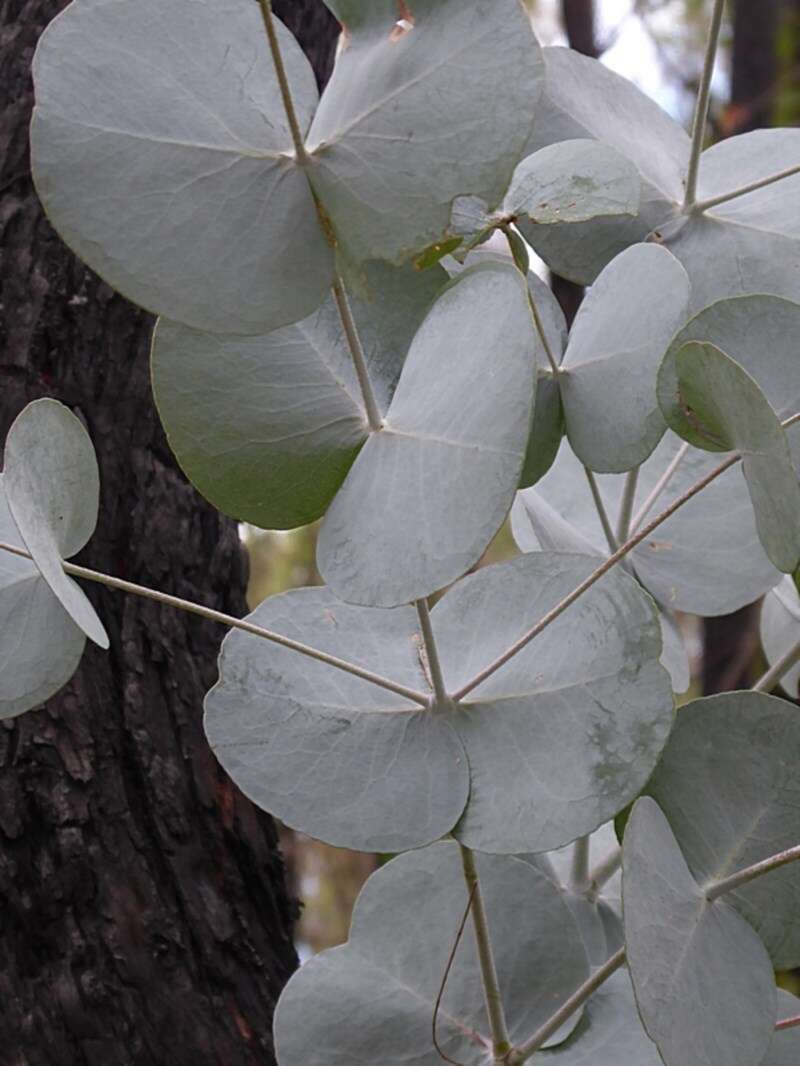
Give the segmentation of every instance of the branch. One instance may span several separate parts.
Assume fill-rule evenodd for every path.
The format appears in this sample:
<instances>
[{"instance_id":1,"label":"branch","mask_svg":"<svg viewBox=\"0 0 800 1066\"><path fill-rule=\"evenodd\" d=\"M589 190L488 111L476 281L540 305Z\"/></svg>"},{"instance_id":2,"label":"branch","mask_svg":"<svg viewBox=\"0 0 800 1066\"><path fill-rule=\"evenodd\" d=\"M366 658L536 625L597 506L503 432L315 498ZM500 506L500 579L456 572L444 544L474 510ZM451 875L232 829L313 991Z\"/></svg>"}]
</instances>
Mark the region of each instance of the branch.
<instances>
[{"instance_id":1,"label":"branch","mask_svg":"<svg viewBox=\"0 0 800 1066\"><path fill-rule=\"evenodd\" d=\"M684 212L688 213L695 204L700 161L704 140L710 100L710 86L714 68L724 9L724 0L714 0L714 4L705 54L703 70L701 77L693 122L691 151L687 175L684 203Z\"/></svg>"},{"instance_id":2,"label":"branch","mask_svg":"<svg viewBox=\"0 0 800 1066\"><path fill-rule=\"evenodd\" d=\"M341 275L336 273L332 289L360 387L370 430L374 432L381 430L383 422L370 379L364 352Z\"/></svg>"},{"instance_id":3,"label":"branch","mask_svg":"<svg viewBox=\"0 0 800 1066\"><path fill-rule=\"evenodd\" d=\"M62 561L63 570L69 575L99 583L115 590L132 594L152 600L163 605L179 609L232 628L238 629L284 647L369 682L427 708L430 701L428 695L394 682L357 665L247 621L153 589L122 580L106 574ZM29 552L12 545L0 541L0 550L33 561Z\"/></svg>"},{"instance_id":4,"label":"branch","mask_svg":"<svg viewBox=\"0 0 800 1066\"><path fill-rule=\"evenodd\" d=\"M788 671L800 661L800 640L785 652L764 674L753 687L753 691L768 693L772 691Z\"/></svg>"},{"instance_id":5,"label":"branch","mask_svg":"<svg viewBox=\"0 0 800 1066\"><path fill-rule=\"evenodd\" d=\"M583 467L589 486L597 513L608 545L609 551L614 552L620 547L613 530L599 488L595 475L589 468L584 465Z\"/></svg>"},{"instance_id":6,"label":"branch","mask_svg":"<svg viewBox=\"0 0 800 1066\"><path fill-rule=\"evenodd\" d=\"M300 165L304 165L310 162L310 157L305 147L304 139L299 125L283 60L278 40L271 0L258 0L267 36L287 120L291 133L295 151L295 161Z\"/></svg>"},{"instance_id":7,"label":"branch","mask_svg":"<svg viewBox=\"0 0 800 1066\"><path fill-rule=\"evenodd\" d=\"M723 894L734 890L764 875L791 863L800 860L800 846L795 846L741 870L706 887L706 899L710 902L716 899Z\"/></svg>"},{"instance_id":8,"label":"branch","mask_svg":"<svg viewBox=\"0 0 800 1066\"><path fill-rule=\"evenodd\" d=\"M692 213L700 213L775 183L800 173L800 165L796 165L762 179L758 180L727 193L702 201L695 202L692 208Z\"/></svg>"},{"instance_id":9,"label":"branch","mask_svg":"<svg viewBox=\"0 0 800 1066\"><path fill-rule=\"evenodd\" d=\"M644 519L665 490L672 478L676 470L690 449L688 442L684 442L645 500L640 509L632 519L629 531L631 535L636 532Z\"/></svg>"},{"instance_id":10,"label":"branch","mask_svg":"<svg viewBox=\"0 0 800 1066\"><path fill-rule=\"evenodd\" d=\"M639 466L627 473L619 512L616 538L619 543L624 542L630 535L631 519L639 477Z\"/></svg>"},{"instance_id":11,"label":"branch","mask_svg":"<svg viewBox=\"0 0 800 1066\"><path fill-rule=\"evenodd\" d=\"M451 702L446 691L441 664L433 632L429 609L425 599L416 600L416 605L431 682L438 708L447 707Z\"/></svg>"}]
</instances>

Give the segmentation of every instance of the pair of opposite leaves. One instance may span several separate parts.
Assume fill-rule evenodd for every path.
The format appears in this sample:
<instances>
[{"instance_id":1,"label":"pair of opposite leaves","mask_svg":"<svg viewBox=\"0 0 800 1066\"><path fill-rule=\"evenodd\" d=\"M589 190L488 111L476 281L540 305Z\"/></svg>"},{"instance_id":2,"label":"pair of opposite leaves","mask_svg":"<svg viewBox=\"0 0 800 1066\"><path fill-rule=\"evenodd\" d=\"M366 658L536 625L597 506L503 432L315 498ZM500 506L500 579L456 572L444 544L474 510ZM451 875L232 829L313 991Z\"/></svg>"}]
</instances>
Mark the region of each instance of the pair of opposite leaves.
<instances>
[{"instance_id":1,"label":"pair of opposite leaves","mask_svg":"<svg viewBox=\"0 0 800 1066\"><path fill-rule=\"evenodd\" d=\"M662 759L627 824L623 849L624 935L631 972L614 975L533 1059L559 1066L687 1066L793 1066L800 1052L798 1030L773 1033L777 999L772 969L795 966L800 958L800 868L792 864L708 904L700 888L796 843L800 827L792 784L800 751L800 725L791 706L767 695L740 693L699 700L684 708ZM349 943L312 959L291 979L276 1011L276 1047L280 1066L408 1060L426 1066L441 1062L430 1038L433 1007L467 896L455 846L438 843L395 860L371 877L355 908ZM479 856L477 864L512 1043L529 1037L622 941L618 903L594 905L573 896L560 882L561 856ZM445 1053L468 1066L485 1063L489 1037L474 941L469 926L457 952L438 1016L438 1039ZM799 1014L798 1000L778 992L777 1011L782 1018ZM596 936L602 923L608 935Z\"/></svg>"}]
</instances>

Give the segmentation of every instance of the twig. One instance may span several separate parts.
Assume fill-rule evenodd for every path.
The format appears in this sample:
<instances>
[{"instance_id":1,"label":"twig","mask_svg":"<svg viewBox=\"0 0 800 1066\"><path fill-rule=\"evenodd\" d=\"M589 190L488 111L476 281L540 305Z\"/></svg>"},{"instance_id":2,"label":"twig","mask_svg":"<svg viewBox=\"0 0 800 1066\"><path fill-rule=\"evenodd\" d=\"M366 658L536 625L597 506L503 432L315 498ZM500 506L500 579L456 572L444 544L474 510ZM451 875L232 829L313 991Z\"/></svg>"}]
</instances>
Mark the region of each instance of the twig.
<instances>
[{"instance_id":1,"label":"twig","mask_svg":"<svg viewBox=\"0 0 800 1066\"><path fill-rule=\"evenodd\" d=\"M762 876L791 863L800 860L800 845L783 851L739 871L708 886L705 893L706 899L710 902L716 899L723 894L734 890Z\"/></svg>"},{"instance_id":2,"label":"twig","mask_svg":"<svg viewBox=\"0 0 800 1066\"><path fill-rule=\"evenodd\" d=\"M700 213L785 179L800 173L800 165L796 165L784 170L736 189L730 192L702 201L696 201L692 208L692 213Z\"/></svg>"},{"instance_id":3,"label":"twig","mask_svg":"<svg viewBox=\"0 0 800 1066\"><path fill-rule=\"evenodd\" d=\"M763 675L753 686L753 691L768 693L772 691L788 671L800 661L800 640L783 654Z\"/></svg>"},{"instance_id":4,"label":"twig","mask_svg":"<svg viewBox=\"0 0 800 1066\"><path fill-rule=\"evenodd\" d=\"M310 160L299 124L277 35L271 0L259 0L259 4L275 69L283 104L294 146L296 162L301 165L307 164Z\"/></svg>"},{"instance_id":5,"label":"twig","mask_svg":"<svg viewBox=\"0 0 800 1066\"><path fill-rule=\"evenodd\" d=\"M382 428L382 418L371 383L364 352L341 275L336 274L332 289L358 380L370 430L376 432Z\"/></svg>"},{"instance_id":6,"label":"twig","mask_svg":"<svg viewBox=\"0 0 800 1066\"><path fill-rule=\"evenodd\" d=\"M700 158L703 148L710 101L710 87L714 69L724 9L724 0L714 0L714 5L704 59L704 63L698 93L692 129L692 140L689 164L687 173L684 203L684 212L688 213L695 204L700 162Z\"/></svg>"},{"instance_id":7,"label":"twig","mask_svg":"<svg viewBox=\"0 0 800 1066\"><path fill-rule=\"evenodd\" d=\"M434 1048L443 1060L455 1066L466 1066L447 1055L441 1047L438 1041L437 1030L437 1022L442 1000L459 945L462 939L465 927L472 908L475 891L475 884L468 893L468 900L459 925L455 940L450 952L440 986L436 997L432 1022L432 1040Z\"/></svg>"}]
</instances>

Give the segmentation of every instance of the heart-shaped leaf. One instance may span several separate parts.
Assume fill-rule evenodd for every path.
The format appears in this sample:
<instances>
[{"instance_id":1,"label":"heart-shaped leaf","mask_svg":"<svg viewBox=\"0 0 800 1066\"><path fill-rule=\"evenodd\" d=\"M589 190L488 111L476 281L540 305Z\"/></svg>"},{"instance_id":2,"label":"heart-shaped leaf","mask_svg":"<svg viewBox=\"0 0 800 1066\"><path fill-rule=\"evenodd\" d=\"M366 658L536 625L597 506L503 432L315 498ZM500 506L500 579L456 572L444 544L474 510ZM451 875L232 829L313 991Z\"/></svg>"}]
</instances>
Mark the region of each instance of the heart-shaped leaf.
<instances>
[{"instance_id":1,"label":"heart-shaped leaf","mask_svg":"<svg viewBox=\"0 0 800 1066\"><path fill-rule=\"evenodd\" d=\"M348 944L325 952L305 964L284 989L276 1012L275 1035L279 1066L329 1066L334 1062L355 1066L411 1061L417 1066L438 1066L442 1062L431 1038L434 1006L468 899L457 846L443 842L395 859L370 877L355 906ZM557 888L541 873L514 858L477 856L477 867L511 1040L527 1038L588 976L588 964L578 930ZM469 923L458 947L437 1017L437 1038L444 1053L467 1066L481 1066L490 1059L491 1041L473 932Z\"/></svg>"},{"instance_id":2,"label":"heart-shaped leaf","mask_svg":"<svg viewBox=\"0 0 800 1066\"><path fill-rule=\"evenodd\" d=\"M85 638L57 599L33 562L0 549L0 719L11 718L39 705L57 692L72 676L83 653ZM4 478L0 474L0 542L25 548L7 505L4 488Z\"/></svg>"},{"instance_id":3,"label":"heart-shaped leaf","mask_svg":"<svg viewBox=\"0 0 800 1066\"><path fill-rule=\"evenodd\" d=\"M516 0L412 0L407 4L352 0L327 5L346 27L346 45L341 51L307 138L314 162L307 174L337 232L338 238L356 260L380 257L399 263L446 235L454 198L473 194L493 209L500 203L530 135L536 107L544 82L543 62L527 16Z\"/></svg>"},{"instance_id":4,"label":"heart-shaped leaf","mask_svg":"<svg viewBox=\"0 0 800 1066\"><path fill-rule=\"evenodd\" d=\"M452 830L463 813L456 833L468 845L499 852L545 851L560 846L606 822L641 790L654 766L672 725L672 697L666 673L657 662L662 643L652 602L628 575L614 572L587 592L569 612L455 706L421 707L362 680L235 631L226 637L220 659L220 680L206 699L206 734L219 759L246 795L294 827L338 845L373 851L392 851L423 845ZM454 691L513 642L596 567L595 557L539 553L480 570L457 584L431 612L448 691ZM291 592L264 602L251 616L254 623L302 640L419 692L431 692L422 640L412 607L388 611L341 604L326 588Z\"/></svg>"},{"instance_id":5,"label":"heart-shaped leaf","mask_svg":"<svg viewBox=\"0 0 800 1066\"><path fill-rule=\"evenodd\" d=\"M777 663L779 659L800 641L800 598L793 578L787 575L778 586L768 592L762 605L760 631L764 653L770 665ZM800 662L785 673L780 682L782 688L791 697L795 699L800 698Z\"/></svg>"},{"instance_id":6,"label":"heart-shaped leaf","mask_svg":"<svg viewBox=\"0 0 800 1066\"><path fill-rule=\"evenodd\" d=\"M800 840L800 813L796 800L796 775L800 754L800 723L795 706L761 693L730 693L693 702L680 710L674 731L647 789L666 814L694 876L701 882L716 881L794 845ZM724 899L751 923L764 941L777 969L787 969L800 965L800 868L792 863L725 895Z\"/></svg>"},{"instance_id":7,"label":"heart-shaped leaf","mask_svg":"<svg viewBox=\"0 0 800 1066\"><path fill-rule=\"evenodd\" d=\"M626 247L640 241L665 220L674 217L683 198L683 187L691 143L682 128L633 84L594 60L564 48L545 48L544 53L546 73L545 88L525 155L552 144L577 138L594 138L615 150L637 167L641 180L640 208L636 218L596 218L585 223L526 227L526 237L552 270L581 284L591 284L601 269Z\"/></svg>"},{"instance_id":8,"label":"heart-shaped leaf","mask_svg":"<svg viewBox=\"0 0 800 1066\"><path fill-rule=\"evenodd\" d=\"M638 578L657 600L667 608L703 615L727 614L757 599L780 580L780 574L768 559L759 541L749 494L739 465L723 474L666 520L652 535L629 554ZM573 526L599 553L608 550L583 467L565 440L553 466L536 487L520 493L512 511L512 529L522 551L534 550L541 545L536 532L547 519L553 529L550 547L570 545L571 541L564 539L563 523ZM669 431L640 470L634 502L634 526L638 528L640 510L662 478L671 471L667 485L647 513L646 520L655 516L719 463L719 457L682 444L679 438ZM619 509L626 477L618 475L597 475L600 492L613 523Z\"/></svg>"},{"instance_id":9,"label":"heart-shaped leaf","mask_svg":"<svg viewBox=\"0 0 800 1066\"><path fill-rule=\"evenodd\" d=\"M224 512L263 528L293 528L320 518L340 486L369 433L359 386L333 297L303 321L262 336L248 337L204 333L166 320L159 321L153 340L152 367L154 394L170 445L194 486ZM387 409L411 340L429 306L448 278L439 266L420 273L409 267L398 269L376 262L366 266L360 297L351 301L375 395L382 410Z\"/></svg>"},{"instance_id":10,"label":"heart-shaped leaf","mask_svg":"<svg viewBox=\"0 0 800 1066\"><path fill-rule=\"evenodd\" d=\"M333 256L320 226L307 178L293 161L293 146L257 2L234 0L75 0L42 34L33 64L36 104L31 135L33 171L38 193L53 224L70 247L116 289L146 308L198 328L221 332L260 333L303 318L322 302L333 275ZM313 73L294 38L280 24L276 27L301 128L308 129L318 99Z\"/></svg>"},{"instance_id":11,"label":"heart-shaped leaf","mask_svg":"<svg viewBox=\"0 0 800 1066\"><path fill-rule=\"evenodd\" d=\"M93 533L97 520L99 501L99 473L92 443L80 420L58 401L43 399L29 404L12 424L5 442L4 485L8 506L20 535L39 571L56 597L78 627L100 647L109 648L108 637L95 611L83 591L63 570L62 561L81 551Z\"/></svg>"},{"instance_id":12,"label":"heart-shaped leaf","mask_svg":"<svg viewBox=\"0 0 800 1066\"><path fill-rule=\"evenodd\" d=\"M786 573L792 573L800 564L800 489L787 438L778 417L756 382L741 366L712 344L692 341L667 353L664 372L659 374L658 395L663 414L670 426L688 442L706 450L720 452L736 450L741 453L743 471L749 489L761 542L774 566Z\"/></svg>"},{"instance_id":13,"label":"heart-shaped leaf","mask_svg":"<svg viewBox=\"0 0 800 1066\"><path fill-rule=\"evenodd\" d=\"M656 372L674 334L687 321L689 305L689 280L679 261L659 246L642 244L631 247L612 261L601 273L584 300L574 322L559 378L568 438L576 454L592 471L625 472L641 464L652 452L666 428L656 396Z\"/></svg>"},{"instance_id":14,"label":"heart-shaped leaf","mask_svg":"<svg viewBox=\"0 0 800 1066\"><path fill-rule=\"evenodd\" d=\"M776 991L771 963L764 946L749 924L722 898L709 903L703 889L693 877L664 814L650 797L644 797L636 802L626 828L623 849L623 899L626 952L638 1008L647 1031L656 1044L666 1066L750 1066L762 1062L772 1039L776 1012Z\"/></svg>"},{"instance_id":15,"label":"heart-shaped leaf","mask_svg":"<svg viewBox=\"0 0 800 1066\"><path fill-rule=\"evenodd\" d=\"M465 271L441 294L416 334L383 425L363 446L326 516L318 543L318 566L324 578L340 597L352 602L380 606L394 606L426 596L461 576L477 561L504 520L512 502L527 448L535 383L535 334L523 278L512 266L487 262Z\"/></svg>"},{"instance_id":16,"label":"heart-shaped leaf","mask_svg":"<svg viewBox=\"0 0 800 1066\"><path fill-rule=\"evenodd\" d=\"M511 216L525 235L525 222L541 225L584 222L597 218L637 215L640 202L640 177L633 164L613 148L590 139L575 139L549 145L528 156L516 169L501 210L504 215Z\"/></svg>"}]
</instances>

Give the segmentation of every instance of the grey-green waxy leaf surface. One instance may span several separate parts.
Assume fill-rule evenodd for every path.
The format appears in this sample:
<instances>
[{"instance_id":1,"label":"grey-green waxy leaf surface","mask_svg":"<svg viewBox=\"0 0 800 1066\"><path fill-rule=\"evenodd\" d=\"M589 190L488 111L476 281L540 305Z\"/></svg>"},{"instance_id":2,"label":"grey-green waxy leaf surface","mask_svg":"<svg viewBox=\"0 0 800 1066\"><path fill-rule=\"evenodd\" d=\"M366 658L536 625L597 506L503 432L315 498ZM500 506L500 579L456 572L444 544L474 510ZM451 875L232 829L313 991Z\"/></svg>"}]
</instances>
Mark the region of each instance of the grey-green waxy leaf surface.
<instances>
[{"instance_id":1,"label":"grey-green waxy leaf surface","mask_svg":"<svg viewBox=\"0 0 800 1066\"><path fill-rule=\"evenodd\" d=\"M347 27L346 39L308 135L307 143L314 160L308 177L331 219L339 240L357 260L381 257L397 263L439 241L448 229L453 201L459 196L477 195L492 209L500 203L529 137L544 79L542 55L519 0L414 0L409 6L414 25L404 30L397 22L402 10L394 3L354 0L327 5Z\"/></svg>"},{"instance_id":2,"label":"grey-green waxy leaf surface","mask_svg":"<svg viewBox=\"0 0 800 1066\"><path fill-rule=\"evenodd\" d=\"M478 560L504 519L512 503L527 449L535 385L535 334L523 278L512 266L487 262L461 273L437 300L415 336L381 431L371 433L327 512L318 541L317 559L321 575L339 596L347 601L378 606L394 606L426 596L461 576Z\"/></svg>"},{"instance_id":3,"label":"grey-green waxy leaf surface","mask_svg":"<svg viewBox=\"0 0 800 1066\"><path fill-rule=\"evenodd\" d=\"M279 1066L371 1066L375 1063L412 1063L416 1066L438 1066L442 1061L431 1040L434 1005L468 898L458 849L453 843L440 843L395 859L370 878L356 903L348 942L309 961L294 975L281 996L274 1024ZM520 1042L539 1026L588 976L588 962L575 924L557 889L544 875L512 857L477 856L477 866L511 1039ZM466 1066L483 1066L490 1056L491 1041L472 926L469 922L458 948L437 1019L437 1036L444 1052Z\"/></svg>"},{"instance_id":4,"label":"grey-green waxy leaf surface","mask_svg":"<svg viewBox=\"0 0 800 1066\"><path fill-rule=\"evenodd\" d=\"M670 426L691 444L713 452L738 451L742 456L742 468L749 489L760 539L769 558L778 569L791 574L800 564L800 488L787 437L781 426L780 420L756 382L742 367L713 344L692 341L668 353L665 359L665 374L659 374L658 395L663 414Z\"/></svg>"},{"instance_id":5,"label":"grey-green waxy leaf surface","mask_svg":"<svg viewBox=\"0 0 800 1066\"><path fill-rule=\"evenodd\" d=\"M626 970L617 972L592 995L585 1008L583 1016L570 1037L560 1046L537 1053L535 1060L559 1066L663 1066L663 1062L654 1043L647 1036L637 1011L629 976Z\"/></svg>"},{"instance_id":6,"label":"grey-green waxy leaf surface","mask_svg":"<svg viewBox=\"0 0 800 1066\"><path fill-rule=\"evenodd\" d=\"M666 244L684 264L692 281L693 306L699 309L721 298L746 293L771 293L800 301L800 178L798 174L711 208L678 227L672 237L668 226L665 230ZM702 154L698 186L698 201L704 201L725 194L800 164L800 129L771 129L755 131L721 141Z\"/></svg>"},{"instance_id":7,"label":"grey-green waxy leaf surface","mask_svg":"<svg viewBox=\"0 0 800 1066\"><path fill-rule=\"evenodd\" d=\"M503 214L512 215L524 234L526 221L541 225L584 222L597 218L636 215L640 201L640 181L638 172L633 164L613 148L590 139L575 139L548 145L524 159L516 169L501 209Z\"/></svg>"},{"instance_id":8,"label":"grey-green waxy leaf surface","mask_svg":"<svg viewBox=\"0 0 800 1066\"><path fill-rule=\"evenodd\" d=\"M742 692L693 701L679 711L675 729L647 789L665 813L694 876L702 883L716 881L794 845L800 840L800 809L797 802L797 768L800 763L800 723L794 705L764 694ZM776 969L790 969L800 964L800 869L792 863L725 895L724 899L750 922L767 946Z\"/></svg>"},{"instance_id":9,"label":"grey-green waxy leaf surface","mask_svg":"<svg viewBox=\"0 0 800 1066\"><path fill-rule=\"evenodd\" d=\"M306 317L323 299L333 276L333 256L322 232L306 176L293 162L293 147L257 2L233 0L75 0L43 33L33 63L36 103L31 136L33 174L48 217L71 248L117 290L148 309L198 328L221 332L260 333ZM313 73L294 38L279 24L279 38L301 128L308 128L318 99Z\"/></svg>"},{"instance_id":10,"label":"grey-green waxy leaf surface","mask_svg":"<svg viewBox=\"0 0 800 1066\"><path fill-rule=\"evenodd\" d=\"M62 561L74 555L84 547L94 531L99 507L99 473L92 443L81 422L66 407L54 400L42 399L29 404L12 424L5 442L4 486L9 509L25 545L43 578L76 625L101 648L110 646L104 627L82 589L64 573Z\"/></svg>"},{"instance_id":11,"label":"grey-green waxy leaf surface","mask_svg":"<svg viewBox=\"0 0 800 1066\"><path fill-rule=\"evenodd\" d=\"M717 478L696 497L686 503L629 554L637 576L658 602L671 609L704 615L727 614L757 599L780 580L780 573L768 559L759 540L749 494L739 465ZM602 554L608 550L583 468L565 440L552 468L536 486L519 494L512 510L512 529L521 551L536 550L540 545L534 526L540 527L545 507L555 536L564 537L563 525L572 526ZM642 505L675 460L679 460L664 491L642 521L651 519L718 464L721 457L686 446L671 431L666 433L650 458L641 466L634 504L634 524ZM625 478L620 475L597 475L597 482L613 524L619 509ZM572 542L562 539L564 548ZM560 541L549 541L554 548Z\"/></svg>"},{"instance_id":12,"label":"grey-green waxy leaf surface","mask_svg":"<svg viewBox=\"0 0 800 1066\"><path fill-rule=\"evenodd\" d=\"M72 676L81 658L86 638L61 605L33 562L0 550L0 719L11 718L37 706L55 694ZM3 475L0 475L0 542L26 549L6 502Z\"/></svg>"},{"instance_id":13,"label":"grey-green waxy leaf surface","mask_svg":"<svg viewBox=\"0 0 800 1066\"><path fill-rule=\"evenodd\" d=\"M652 230L675 214L683 196L683 182L688 163L690 143L685 131L632 83L609 70L604 64L564 48L545 48L544 53L546 73L545 88L525 155L549 145L577 138L593 138L616 150L636 167L641 177L640 208L635 218L598 218L585 223L526 227L526 237L552 270L581 284L591 284L602 268L629 245L644 240Z\"/></svg>"},{"instance_id":14,"label":"grey-green waxy leaf surface","mask_svg":"<svg viewBox=\"0 0 800 1066\"><path fill-rule=\"evenodd\" d=\"M155 331L151 361L155 400L170 444L187 476L206 497L224 512L263 528L295 528L323 515L369 433L361 393L335 302L332 295L306 319L264 335L251 337L205 333L162 318ZM422 272L375 262L365 266L359 297L350 299L375 394L382 411L388 407L413 335L448 275L438 266Z\"/></svg>"},{"instance_id":15,"label":"grey-green waxy leaf surface","mask_svg":"<svg viewBox=\"0 0 800 1066\"><path fill-rule=\"evenodd\" d=\"M626 952L638 1008L649 1036L654 1040L666 1066L753 1066L762 1062L773 1037L777 997L771 962L761 941L747 922L722 898L708 902L703 889L693 877L668 822L655 801L646 796L636 802L626 828L623 847L623 905Z\"/></svg>"},{"instance_id":16,"label":"grey-green waxy leaf surface","mask_svg":"<svg viewBox=\"0 0 800 1066\"><path fill-rule=\"evenodd\" d=\"M559 379L567 433L575 453L592 471L623 472L641 464L653 451L666 427L656 396L656 374L672 337L688 318L690 286L685 270L674 256L656 245L638 244L624 251L603 270L584 300L573 325Z\"/></svg>"},{"instance_id":17,"label":"grey-green waxy leaf surface","mask_svg":"<svg viewBox=\"0 0 800 1066\"><path fill-rule=\"evenodd\" d=\"M800 599L793 578L787 575L778 585L767 594L763 602L761 612L760 631L763 650L770 665L774 664L786 653L800 641ZM780 682L781 688L793 699L800 698L800 662L785 673Z\"/></svg>"},{"instance_id":18,"label":"grey-green waxy leaf surface","mask_svg":"<svg viewBox=\"0 0 800 1066\"><path fill-rule=\"evenodd\" d=\"M639 792L651 773L672 725L672 696L666 673L657 662L662 643L652 603L629 576L612 574L587 593L572 610L454 708L423 708L362 680L235 631L226 637L220 659L220 680L206 698L206 733L223 766L248 796L292 826L337 845L370 851L396 851L426 844L455 828L466 844L497 852L536 852L558 847L606 822ZM594 557L540 553L486 568L458 583L432 610L432 620L446 682L452 692L514 641L596 566ZM253 622L308 643L418 691L431 692L416 612L410 607L385 610L341 604L328 588L294 591L266 601L251 615Z\"/></svg>"}]
</instances>

